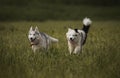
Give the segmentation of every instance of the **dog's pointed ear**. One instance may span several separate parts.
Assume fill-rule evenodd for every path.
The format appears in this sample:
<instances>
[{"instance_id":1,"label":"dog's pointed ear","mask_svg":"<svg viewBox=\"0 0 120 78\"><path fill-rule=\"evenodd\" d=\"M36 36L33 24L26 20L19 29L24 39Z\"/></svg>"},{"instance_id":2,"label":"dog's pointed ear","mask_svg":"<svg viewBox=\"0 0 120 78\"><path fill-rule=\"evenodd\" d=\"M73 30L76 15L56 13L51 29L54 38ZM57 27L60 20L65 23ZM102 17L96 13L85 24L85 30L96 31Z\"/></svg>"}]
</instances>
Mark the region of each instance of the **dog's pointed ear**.
<instances>
[{"instance_id":1,"label":"dog's pointed ear","mask_svg":"<svg viewBox=\"0 0 120 78\"><path fill-rule=\"evenodd\" d=\"M35 30L37 32L39 32L38 27L36 25Z\"/></svg>"},{"instance_id":2,"label":"dog's pointed ear","mask_svg":"<svg viewBox=\"0 0 120 78\"><path fill-rule=\"evenodd\" d=\"M33 27L31 26L29 31L32 31L33 29Z\"/></svg>"},{"instance_id":3,"label":"dog's pointed ear","mask_svg":"<svg viewBox=\"0 0 120 78\"><path fill-rule=\"evenodd\" d=\"M71 31L73 29L69 28L68 27L68 31Z\"/></svg>"}]
</instances>

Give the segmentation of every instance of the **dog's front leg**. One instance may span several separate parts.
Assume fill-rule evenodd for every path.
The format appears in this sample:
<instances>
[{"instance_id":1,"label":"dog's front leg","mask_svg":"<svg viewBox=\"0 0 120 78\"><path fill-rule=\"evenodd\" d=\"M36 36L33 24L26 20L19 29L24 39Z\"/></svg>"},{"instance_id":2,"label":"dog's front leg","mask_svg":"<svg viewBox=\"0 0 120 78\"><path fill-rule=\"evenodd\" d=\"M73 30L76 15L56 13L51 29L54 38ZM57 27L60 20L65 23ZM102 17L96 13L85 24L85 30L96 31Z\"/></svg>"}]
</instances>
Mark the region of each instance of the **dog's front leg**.
<instances>
[{"instance_id":1,"label":"dog's front leg","mask_svg":"<svg viewBox=\"0 0 120 78\"><path fill-rule=\"evenodd\" d=\"M73 45L68 42L68 47L70 55L71 55L71 54L73 51L74 47L72 46Z\"/></svg>"},{"instance_id":2,"label":"dog's front leg","mask_svg":"<svg viewBox=\"0 0 120 78\"><path fill-rule=\"evenodd\" d=\"M36 52L37 48L38 47L32 46L32 49L34 53Z\"/></svg>"},{"instance_id":3,"label":"dog's front leg","mask_svg":"<svg viewBox=\"0 0 120 78\"><path fill-rule=\"evenodd\" d=\"M74 52L72 53L77 54L78 53L79 54L81 52L82 48L82 46L76 46Z\"/></svg>"},{"instance_id":4,"label":"dog's front leg","mask_svg":"<svg viewBox=\"0 0 120 78\"><path fill-rule=\"evenodd\" d=\"M36 49L34 47L33 50L34 54L36 51Z\"/></svg>"},{"instance_id":5,"label":"dog's front leg","mask_svg":"<svg viewBox=\"0 0 120 78\"><path fill-rule=\"evenodd\" d=\"M69 46L69 51L70 55L71 55L73 51L73 47L71 46Z\"/></svg>"}]
</instances>

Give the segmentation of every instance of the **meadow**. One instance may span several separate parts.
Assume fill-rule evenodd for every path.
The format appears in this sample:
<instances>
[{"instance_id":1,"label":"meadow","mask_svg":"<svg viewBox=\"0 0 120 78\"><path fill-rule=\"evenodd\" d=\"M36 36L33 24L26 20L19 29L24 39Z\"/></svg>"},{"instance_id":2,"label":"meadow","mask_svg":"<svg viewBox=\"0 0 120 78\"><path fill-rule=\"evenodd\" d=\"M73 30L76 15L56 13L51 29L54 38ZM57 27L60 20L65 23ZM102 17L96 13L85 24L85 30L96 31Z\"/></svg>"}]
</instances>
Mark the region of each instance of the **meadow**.
<instances>
[{"instance_id":1,"label":"meadow","mask_svg":"<svg viewBox=\"0 0 120 78\"><path fill-rule=\"evenodd\" d=\"M94 0L88 1L90 0L18 0L0 0L0 78L120 78L120 37L120 1L118 0L104 0L97 0L99 1ZM87 16L91 18L93 22L93 23L88 34L87 42L86 43L83 47L83 52L78 55L69 55L66 37L66 33L69 27L72 28L76 28L81 29L82 27L82 19ZM59 39L59 43L57 44L53 44L48 51L42 51L40 50L35 53L34 54L32 50L28 38L28 33L29 29L31 26L36 27L34 26L38 26L39 30Z\"/></svg>"},{"instance_id":2,"label":"meadow","mask_svg":"<svg viewBox=\"0 0 120 78\"><path fill-rule=\"evenodd\" d=\"M81 29L82 27L82 22L81 20L69 21L56 21L52 21L50 20L41 22L39 21L8 21L0 22L0 78L120 78L120 60L119 62L120 56L120 21L116 20L109 20L105 21L97 20L92 19L93 23L88 34L88 36L86 44L84 45L82 53L79 55L69 55L67 44L66 36L65 35L67 31L68 27ZM59 39L59 43L57 44L53 44L49 50L50 51L37 51L35 54L31 49L30 44L28 38L28 33L30 26L38 26L39 30Z\"/></svg>"}]
</instances>

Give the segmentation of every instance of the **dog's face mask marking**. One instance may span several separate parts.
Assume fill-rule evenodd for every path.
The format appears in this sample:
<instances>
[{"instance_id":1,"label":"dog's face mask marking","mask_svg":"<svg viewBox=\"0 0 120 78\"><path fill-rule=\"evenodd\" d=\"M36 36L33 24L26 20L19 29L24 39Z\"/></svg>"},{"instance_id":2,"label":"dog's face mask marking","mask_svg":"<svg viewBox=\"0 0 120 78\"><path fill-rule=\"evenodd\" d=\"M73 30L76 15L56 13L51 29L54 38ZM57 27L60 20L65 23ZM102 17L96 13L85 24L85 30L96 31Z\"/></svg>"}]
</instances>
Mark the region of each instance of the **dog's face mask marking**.
<instances>
[{"instance_id":1,"label":"dog's face mask marking","mask_svg":"<svg viewBox=\"0 0 120 78\"><path fill-rule=\"evenodd\" d=\"M28 37L31 42L34 42L37 38L39 34L38 28L36 27L34 31L32 27L31 27L29 31L29 33Z\"/></svg>"},{"instance_id":2,"label":"dog's face mask marking","mask_svg":"<svg viewBox=\"0 0 120 78\"><path fill-rule=\"evenodd\" d=\"M67 34L66 32L67 39L71 42L78 42L80 35L77 30L77 29L74 30L69 28Z\"/></svg>"}]
</instances>

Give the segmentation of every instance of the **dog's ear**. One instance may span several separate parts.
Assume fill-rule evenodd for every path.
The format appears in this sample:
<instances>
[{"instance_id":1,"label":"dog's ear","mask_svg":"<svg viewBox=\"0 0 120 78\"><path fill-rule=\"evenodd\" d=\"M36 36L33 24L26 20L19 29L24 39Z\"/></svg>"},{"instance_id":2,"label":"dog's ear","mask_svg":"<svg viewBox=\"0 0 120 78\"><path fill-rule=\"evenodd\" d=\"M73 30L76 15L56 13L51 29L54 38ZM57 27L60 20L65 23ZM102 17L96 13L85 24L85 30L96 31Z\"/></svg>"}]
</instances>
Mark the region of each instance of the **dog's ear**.
<instances>
[{"instance_id":1,"label":"dog's ear","mask_svg":"<svg viewBox=\"0 0 120 78\"><path fill-rule=\"evenodd\" d=\"M73 29L69 28L68 27L68 31L71 31Z\"/></svg>"},{"instance_id":2,"label":"dog's ear","mask_svg":"<svg viewBox=\"0 0 120 78\"><path fill-rule=\"evenodd\" d=\"M38 27L36 25L35 30L37 32L39 32Z\"/></svg>"},{"instance_id":3,"label":"dog's ear","mask_svg":"<svg viewBox=\"0 0 120 78\"><path fill-rule=\"evenodd\" d=\"M31 26L29 31L33 31L33 27Z\"/></svg>"},{"instance_id":4,"label":"dog's ear","mask_svg":"<svg viewBox=\"0 0 120 78\"><path fill-rule=\"evenodd\" d=\"M78 30L79 29L74 29L76 33L79 33Z\"/></svg>"}]
</instances>

